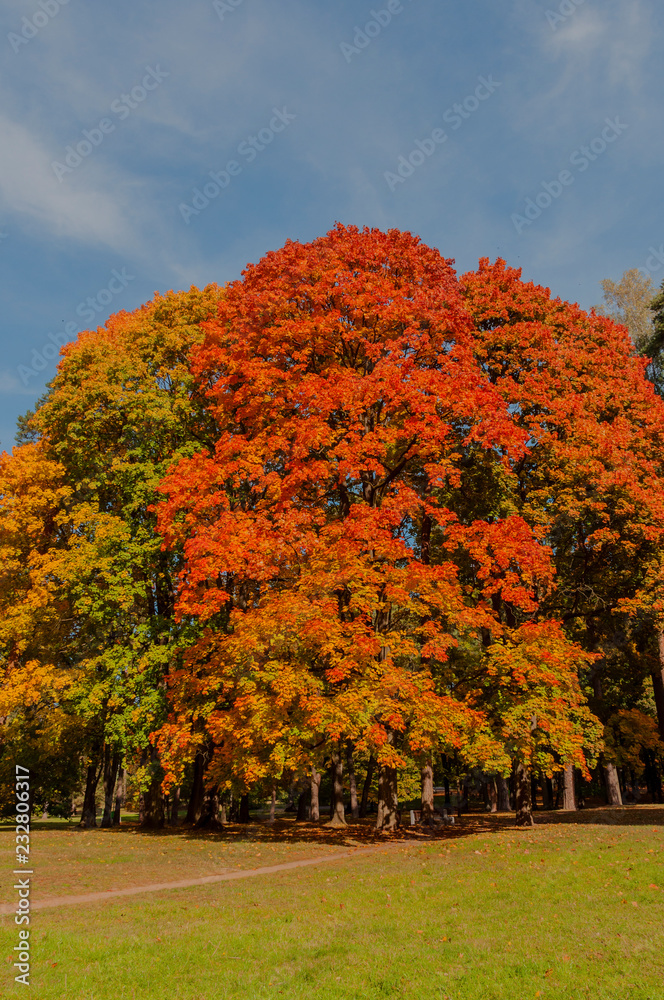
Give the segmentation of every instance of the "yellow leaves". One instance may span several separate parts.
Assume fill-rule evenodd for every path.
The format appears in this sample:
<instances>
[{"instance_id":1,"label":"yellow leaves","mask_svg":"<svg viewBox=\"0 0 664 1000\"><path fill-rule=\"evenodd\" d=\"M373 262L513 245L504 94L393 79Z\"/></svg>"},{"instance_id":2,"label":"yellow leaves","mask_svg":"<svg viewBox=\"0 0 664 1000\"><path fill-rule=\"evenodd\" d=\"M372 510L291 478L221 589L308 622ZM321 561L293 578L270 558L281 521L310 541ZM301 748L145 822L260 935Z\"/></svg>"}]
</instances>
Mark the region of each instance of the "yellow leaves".
<instances>
[{"instance_id":1,"label":"yellow leaves","mask_svg":"<svg viewBox=\"0 0 664 1000\"><path fill-rule=\"evenodd\" d=\"M20 666L8 666L0 671L0 716L9 716L19 709L40 707L51 708L64 693L73 680L52 664L30 660Z\"/></svg>"}]
</instances>

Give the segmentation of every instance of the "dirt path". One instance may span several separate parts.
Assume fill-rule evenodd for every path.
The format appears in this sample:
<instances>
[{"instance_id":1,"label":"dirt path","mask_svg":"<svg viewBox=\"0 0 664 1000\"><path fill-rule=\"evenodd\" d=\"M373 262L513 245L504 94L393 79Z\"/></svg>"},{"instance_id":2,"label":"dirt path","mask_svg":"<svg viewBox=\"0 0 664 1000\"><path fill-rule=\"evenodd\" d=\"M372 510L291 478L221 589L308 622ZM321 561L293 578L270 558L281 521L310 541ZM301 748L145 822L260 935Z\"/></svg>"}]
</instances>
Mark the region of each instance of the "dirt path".
<instances>
[{"instance_id":1,"label":"dirt path","mask_svg":"<svg viewBox=\"0 0 664 1000\"><path fill-rule=\"evenodd\" d=\"M384 851L414 843L411 841L399 841L373 848L360 847L340 853L246 870L237 870L226 873L187 880L151 884L115 890L31 900L30 911L50 908L94 903L111 899L168 890L185 888L273 874L309 866L350 859ZM16 913L16 904L0 904L0 915L9 915Z\"/></svg>"}]
</instances>

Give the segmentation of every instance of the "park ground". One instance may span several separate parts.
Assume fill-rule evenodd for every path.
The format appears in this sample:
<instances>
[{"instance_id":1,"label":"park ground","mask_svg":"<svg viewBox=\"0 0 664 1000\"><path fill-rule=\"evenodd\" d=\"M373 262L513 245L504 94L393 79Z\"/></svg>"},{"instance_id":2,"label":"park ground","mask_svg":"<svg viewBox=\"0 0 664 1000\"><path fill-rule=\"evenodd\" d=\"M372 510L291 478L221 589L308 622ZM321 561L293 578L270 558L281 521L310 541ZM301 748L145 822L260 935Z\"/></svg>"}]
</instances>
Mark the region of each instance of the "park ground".
<instances>
[{"instance_id":1,"label":"park ground","mask_svg":"<svg viewBox=\"0 0 664 1000\"><path fill-rule=\"evenodd\" d=\"M102 901L34 910L31 923L32 966L29 996L39 1000L248 1000L318 1000L370 1000L391 997L467 1000L664 1000L664 807L644 807L539 815L537 827L517 832L508 817L470 816L432 838L406 828L391 839L375 835L367 822L336 831L283 819L272 827L261 822L202 836L183 829L147 835L130 824L115 830L78 831L65 822L38 823L33 834L33 900L111 891ZM13 982L12 951L18 937L12 915L0 916L1 997L25 996L26 988ZM252 877L118 898L112 890L228 873L251 870ZM12 829L0 830L0 847L7 862L2 903L12 903ZM319 859L316 865L263 874L259 869L311 858Z\"/></svg>"}]
</instances>

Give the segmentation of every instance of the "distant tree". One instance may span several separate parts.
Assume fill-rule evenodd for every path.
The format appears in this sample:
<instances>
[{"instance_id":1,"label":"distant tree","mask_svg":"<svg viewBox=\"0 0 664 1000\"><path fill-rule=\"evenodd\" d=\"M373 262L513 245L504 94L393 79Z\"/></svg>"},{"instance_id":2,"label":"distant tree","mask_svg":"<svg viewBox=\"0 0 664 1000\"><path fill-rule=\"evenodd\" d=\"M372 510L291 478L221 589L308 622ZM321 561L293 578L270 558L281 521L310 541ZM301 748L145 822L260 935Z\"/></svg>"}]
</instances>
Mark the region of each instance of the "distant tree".
<instances>
[{"instance_id":1,"label":"distant tree","mask_svg":"<svg viewBox=\"0 0 664 1000\"><path fill-rule=\"evenodd\" d=\"M653 335L653 301L655 294L655 287L650 277L646 277L637 269L629 269L624 272L619 282L604 278L600 283L604 294L604 305L596 307L596 311L601 315L607 316L616 322L627 327L637 349L641 354Z\"/></svg>"},{"instance_id":2,"label":"distant tree","mask_svg":"<svg viewBox=\"0 0 664 1000\"><path fill-rule=\"evenodd\" d=\"M634 267L624 273L619 282L606 277L600 284L604 293L604 305L594 307L601 316L607 316L616 323L626 326L637 350L641 353L653 334L653 299L655 295L655 287L651 277L645 278L638 268Z\"/></svg>"}]
</instances>

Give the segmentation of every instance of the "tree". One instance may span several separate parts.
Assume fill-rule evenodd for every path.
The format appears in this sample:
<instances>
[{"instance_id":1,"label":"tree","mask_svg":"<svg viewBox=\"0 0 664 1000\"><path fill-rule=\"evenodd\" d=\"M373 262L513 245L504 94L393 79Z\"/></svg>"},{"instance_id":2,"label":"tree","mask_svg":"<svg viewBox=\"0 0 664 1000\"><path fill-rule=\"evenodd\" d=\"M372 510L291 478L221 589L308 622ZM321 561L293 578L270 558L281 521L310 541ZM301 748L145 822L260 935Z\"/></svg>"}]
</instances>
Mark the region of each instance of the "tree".
<instances>
[{"instance_id":1,"label":"tree","mask_svg":"<svg viewBox=\"0 0 664 1000\"><path fill-rule=\"evenodd\" d=\"M581 677L592 689L602 679L615 686L622 670L631 687L631 699L638 701L642 688L645 660L635 669L636 658L621 654L621 668L616 671L617 634L630 622L656 614L662 535L664 408L646 377L646 366L621 328L608 320L551 297L549 290L522 282L519 271L483 259L477 272L466 274L460 283L477 327L476 356L514 415L514 420L528 432L529 446L524 458L514 466L509 498L520 515L552 547L557 585L539 594L538 616L561 620L569 637L596 656ZM488 486L488 496L495 496L502 483ZM610 713L595 702L605 721Z\"/></svg>"},{"instance_id":2,"label":"tree","mask_svg":"<svg viewBox=\"0 0 664 1000\"><path fill-rule=\"evenodd\" d=\"M463 644L477 651L480 635L504 636L514 626L501 618L504 601L525 620L537 611L535 592L551 582L551 552L518 514L506 483L526 453L528 436L473 356L473 333L449 263L408 234L339 227L308 246L291 243L247 269L242 280L230 285L192 367L207 392L219 435L214 447L182 461L164 480L158 530L186 553L177 613L209 623L203 639L190 653L176 685L177 720L165 735L174 747L190 738L193 719L204 715L216 748L210 771L220 780L278 777L285 766L306 774L315 753L348 739L379 762L379 827L393 827L397 817L396 770L407 759L445 749L503 770L509 762L480 702L481 682L460 686L453 651ZM491 480L504 497L489 509L484 485ZM220 615L227 615L228 628L217 628Z\"/></svg>"},{"instance_id":3,"label":"tree","mask_svg":"<svg viewBox=\"0 0 664 1000\"><path fill-rule=\"evenodd\" d=\"M210 422L203 397L198 393L188 370L188 352L202 337L201 323L211 315L222 291L214 285L204 290L161 296L134 312L113 315L104 328L84 332L64 350L57 374L36 411L23 421L23 435L34 439L46 460L57 466L65 494L59 515L65 537L60 546L56 592L60 600L67 596L72 617L65 655L77 671L76 712L88 731L87 782L83 823L95 825L94 796L104 770L107 814L120 764L127 759L143 786L145 823L160 825L163 819L160 785L164 774L148 737L166 717L165 676L188 641L188 623L177 626L173 619L173 584L181 556L162 552L150 506L157 496L156 487L173 459L193 453L209 436Z\"/></svg>"},{"instance_id":4,"label":"tree","mask_svg":"<svg viewBox=\"0 0 664 1000\"><path fill-rule=\"evenodd\" d=\"M597 313L607 316L617 323L627 327L633 342L639 353L650 342L653 334L653 315L655 288L651 278L643 275L639 269L631 269L625 271L619 282L604 278L600 283L604 294L604 306L596 307Z\"/></svg>"}]
</instances>

